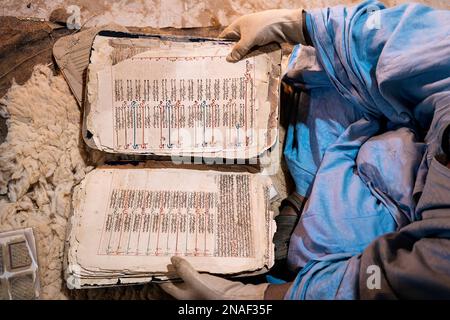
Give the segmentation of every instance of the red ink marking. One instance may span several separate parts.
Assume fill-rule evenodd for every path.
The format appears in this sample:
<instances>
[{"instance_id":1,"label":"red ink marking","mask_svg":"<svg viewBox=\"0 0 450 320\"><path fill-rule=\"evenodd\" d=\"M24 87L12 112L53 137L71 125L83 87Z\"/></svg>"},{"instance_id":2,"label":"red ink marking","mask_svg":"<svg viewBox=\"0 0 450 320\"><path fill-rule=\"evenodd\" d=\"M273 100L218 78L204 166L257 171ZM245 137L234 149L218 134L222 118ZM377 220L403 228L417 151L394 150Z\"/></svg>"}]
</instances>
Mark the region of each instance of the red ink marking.
<instances>
[{"instance_id":1,"label":"red ink marking","mask_svg":"<svg viewBox=\"0 0 450 320\"><path fill-rule=\"evenodd\" d=\"M128 195L130 190L128 190L125 192L124 209L124 210L122 214L122 220L120 224L120 231L118 245L116 252L117 256L119 253L120 245L123 233L122 222L125 223L127 215L128 202L129 200Z\"/></svg>"}]
</instances>

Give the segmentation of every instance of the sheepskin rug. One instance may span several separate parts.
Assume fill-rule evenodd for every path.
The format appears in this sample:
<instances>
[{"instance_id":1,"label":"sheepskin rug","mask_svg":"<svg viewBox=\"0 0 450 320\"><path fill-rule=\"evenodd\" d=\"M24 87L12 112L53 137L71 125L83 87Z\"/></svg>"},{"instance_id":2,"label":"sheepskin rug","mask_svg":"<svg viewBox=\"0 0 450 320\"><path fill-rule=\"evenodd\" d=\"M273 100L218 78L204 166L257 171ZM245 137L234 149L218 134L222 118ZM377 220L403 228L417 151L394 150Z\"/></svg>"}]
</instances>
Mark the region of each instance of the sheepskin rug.
<instances>
[{"instance_id":1,"label":"sheepskin rug","mask_svg":"<svg viewBox=\"0 0 450 320\"><path fill-rule=\"evenodd\" d=\"M88 298L94 299L98 298L119 299L160 298L162 294L160 289L154 285L70 291L66 288L62 271L66 225L70 210L72 188L93 168L89 163L101 162L101 156L99 152L90 153L86 152L81 136L80 124L81 113L62 75L54 75L49 66L37 65L29 81L21 86L14 83L6 94L0 101L0 115L7 118L8 134L4 143L0 144L0 232L27 227L33 227L37 246L41 285L41 298L47 299Z\"/></svg>"}]
</instances>

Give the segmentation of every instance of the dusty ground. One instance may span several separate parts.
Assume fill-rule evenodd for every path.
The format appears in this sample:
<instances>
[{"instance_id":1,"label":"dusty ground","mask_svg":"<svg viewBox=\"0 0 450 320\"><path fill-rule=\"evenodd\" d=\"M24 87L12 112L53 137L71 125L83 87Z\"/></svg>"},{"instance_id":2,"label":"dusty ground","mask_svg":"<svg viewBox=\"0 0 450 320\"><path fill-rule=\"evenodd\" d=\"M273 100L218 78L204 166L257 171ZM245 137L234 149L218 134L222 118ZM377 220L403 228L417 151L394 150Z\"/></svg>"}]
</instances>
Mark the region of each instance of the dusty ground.
<instances>
[{"instance_id":1,"label":"dusty ground","mask_svg":"<svg viewBox=\"0 0 450 320\"><path fill-rule=\"evenodd\" d=\"M89 26L113 22L128 26L148 27L201 27L223 25L227 25L240 15L267 9L280 8L303 8L307 9L344 4L359 3L357 0L228 0L118 0L114 1L70 0L3 0L0 15L7 15L43 18L47 19L52 11L58 7L66 8L70 5L77 5L81 8L82 22ZM449 8L449 0L418 0L414 1L442 8ZM385 4L390 6L401 3L408 2L407 0L384 0Z\"/></svg>"}]
</instances>

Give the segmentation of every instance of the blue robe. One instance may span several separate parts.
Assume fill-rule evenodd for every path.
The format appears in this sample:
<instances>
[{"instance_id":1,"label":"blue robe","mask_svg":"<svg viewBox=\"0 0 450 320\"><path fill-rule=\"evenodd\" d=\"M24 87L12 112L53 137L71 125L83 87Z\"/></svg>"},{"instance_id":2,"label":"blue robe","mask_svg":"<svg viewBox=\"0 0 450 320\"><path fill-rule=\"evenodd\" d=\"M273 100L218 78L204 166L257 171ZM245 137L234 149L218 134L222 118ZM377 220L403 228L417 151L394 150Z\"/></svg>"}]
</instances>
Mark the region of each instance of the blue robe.
<instances>
[{"instance_id":1,"label":"blue robe","mask_svg":"<svg viewBox=\"0 0 450 320\"><path fill-rule=\"evenodd\" d=\"M300 110L304 114L288 128L284 154L299 193L309 198L299 222L292 236L289 249L288 264L299 273L285 298L291 299L353 299L358 297L358 281L361 252L375 239L382 235L399 229L420 218L416 211L416 199L422 193L430 163L435 156L441 152L440 141L443 131L450 122L450 11L438 10L417 4L406 4L387 9L378 1L367 1L350 8L341 6L310 11L306 15L306 25L315 50L299 46L293 51L285 81L308 91L309 98Z\"/></svg>"}]
</instances>

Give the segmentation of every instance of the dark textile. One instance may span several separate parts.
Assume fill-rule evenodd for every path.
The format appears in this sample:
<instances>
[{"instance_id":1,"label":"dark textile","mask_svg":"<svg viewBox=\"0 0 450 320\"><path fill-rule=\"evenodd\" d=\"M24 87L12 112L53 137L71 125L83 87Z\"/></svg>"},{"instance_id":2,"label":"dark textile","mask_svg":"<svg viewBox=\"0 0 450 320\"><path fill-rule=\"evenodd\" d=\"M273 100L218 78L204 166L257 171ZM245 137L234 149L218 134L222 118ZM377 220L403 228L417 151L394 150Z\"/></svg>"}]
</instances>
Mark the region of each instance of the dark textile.
<instances>
[{"instance_id":1,"label":"dark textile","mask_svg":"<svg viewBox=\"0 0 450 320\"><path fill-rule=\"evenodd\" d=\"M421 214L423 220L415 221L397 232L384 235L373 242L363 253L361 258L360 279L360 299L450 299L450 170L434 158L431 163L422 195L417 207L417 212ZM375 265L381 269L381 281L379 289L368 289L367 282L371 274L367 274L368 266Z\"/></svg>"}]
</instances>

